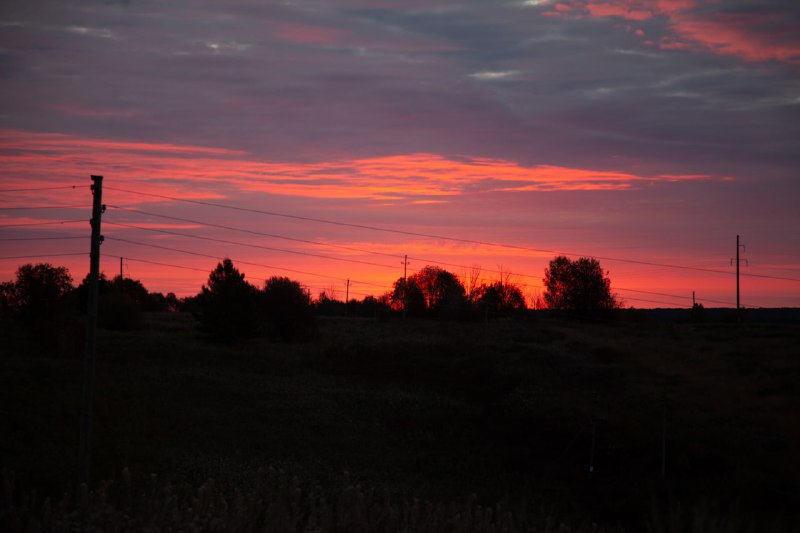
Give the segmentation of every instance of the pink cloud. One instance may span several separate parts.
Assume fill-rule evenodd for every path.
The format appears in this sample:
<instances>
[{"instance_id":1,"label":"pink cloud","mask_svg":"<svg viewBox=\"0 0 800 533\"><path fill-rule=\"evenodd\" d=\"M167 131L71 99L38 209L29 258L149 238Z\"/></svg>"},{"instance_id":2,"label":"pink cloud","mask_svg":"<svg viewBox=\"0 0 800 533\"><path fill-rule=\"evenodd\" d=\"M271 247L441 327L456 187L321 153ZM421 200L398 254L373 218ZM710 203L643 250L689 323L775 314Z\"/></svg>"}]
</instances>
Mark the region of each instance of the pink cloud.
<instances>
[{"instance_id":1,"label":"pink cloud","mask_svg":"<svg viewBox=\"0 0 800 533\"><path fill-rule=\"evenodd\" d=\"M591 1L584 7L592 17L620 17L629 20L645 20L653 18L654 14L652 10L648 9L644 6L645 2L621 1L603 2Z\"/></svg>"},{"instance_id":2,"label":"pink cloud","mask_svg":"<svg viewBox=\"0 0 800 533\"><path fill-rule=\"evenodd\" d=\"M643 186L646 182L711 179L707 176L642 176L618 171L583 169L546 165L524 166L512 161L465 157L451 158L436 154L422 153L305 163L252 160L243 152L216 148L162 144L113 142L54 134L43 134L1 130L0 141L7 151L0 161L0 171L29 187L52 184L54 174L76 180L85 179L90 174L107 174L107 183L122 188L138 189L161 195L198 199L210 199L241 191L310 198L331 198L418 203L442 202L449 197L476 193L572 190L624 190ZM117 202L146 201L143 197L117 191Z\"/></svg>"},{"instance_id":3,"label":"pink cloud","mask_svg":"<svg viewBox=\"0 0 800 533\"><path fill-rule=\"evenodd\" d=\"M738 56L747 61L776 61L800 63L800 35L789 13L784 13L777 10L765 10L761 12L726 12L719 9L722 5L712 1L699 2L691 0L575 0L570 11L598 18L618 18L634 21L642 21L657 18L665 18L670 34L645 42L663 49L704 49L716 54ZM643 38L643 33L639 29L635 34Z\"/></svg>"},{"instance_id":4,"label":"pink cloud","mask_svg":"<svg viewBox=\"0 0 800 533\"><path fill-rule=\"evenodd\" d=\"M283 41L309 45L328 46L338 46L382 51L405 52L418 52L453 51L459 48L450 43L436 40L407 39L407 37L386 33L378 35L369 32L361 33L355 31L317 24L303 23L288 21L275 21L270 24L272 35Z\"/></svg>"},{"instance_id":5,"label":"pink cloud","mask_svg":"<svg viewBox=\"0 0 800 533\"><path fill-rule=\"evenodd\" d=\"M273 30L278 37L283 40L300 43L323 45L331 45L343 41L347 35L344 31L337 28L327 27L325 26L283 21L285 22L276 22L272 24Z\"/></svg>"}]
</instances>

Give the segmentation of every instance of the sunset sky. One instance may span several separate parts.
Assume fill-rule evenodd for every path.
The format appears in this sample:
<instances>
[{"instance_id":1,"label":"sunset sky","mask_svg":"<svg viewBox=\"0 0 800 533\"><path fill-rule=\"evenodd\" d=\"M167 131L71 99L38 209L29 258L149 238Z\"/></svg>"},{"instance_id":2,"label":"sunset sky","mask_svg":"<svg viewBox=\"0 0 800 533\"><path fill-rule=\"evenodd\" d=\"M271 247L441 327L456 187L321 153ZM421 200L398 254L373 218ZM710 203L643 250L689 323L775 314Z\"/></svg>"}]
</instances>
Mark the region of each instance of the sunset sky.
<instances>
[{"instance_id":1,"label":"sunset sky","mask_svg":"<svg viewBox=\"0 0 800 533\"><path fill-rule=\"evenodd\" d=\"M19 264L42 261L68 266L77 283L88 273L91 174L104 175L102 269L109 277L118 274L121 256L125 275L141 280L149 290L195 295L219 259L228 256L257 285L272 275L290 276L316 293L325 288L343 298L348 277L351 297L385 293L402 273L405 254L410 274L430 263L461 275L479 265L486 281L510 271L530 299L541 293L544 268L557 253L597 257L627 307L690 307L693 290L706 307L735 307L736 234L742 241L742 304L800 307L800 5L792 0L354 0L216 1L4 0L0 9L0 281L11 280Z\"/></svg>"}]
</instances>

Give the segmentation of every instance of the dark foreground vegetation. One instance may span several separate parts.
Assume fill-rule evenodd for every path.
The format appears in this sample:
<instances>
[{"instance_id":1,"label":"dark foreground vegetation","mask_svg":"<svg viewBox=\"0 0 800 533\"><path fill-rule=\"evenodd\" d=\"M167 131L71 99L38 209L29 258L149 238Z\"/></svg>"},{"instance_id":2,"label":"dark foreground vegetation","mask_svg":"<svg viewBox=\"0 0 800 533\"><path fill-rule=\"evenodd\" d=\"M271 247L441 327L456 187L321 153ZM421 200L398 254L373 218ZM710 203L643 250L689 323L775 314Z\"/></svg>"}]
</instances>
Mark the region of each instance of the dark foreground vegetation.
<instances>
[{"instance_id":1,"label":"dark foreground vegetation","mask_svg":"<svg viewBox=\"0 0 800 533\"><path fill-rule=\"evenodd\" d=\"M661 322L638 317L588 321L534 314L486 322L318 317L314 337L289 343L276 335L216 344L200 334L191 313L145 312L138 330L101 329L98 336L92 483L86 488L75 486L81 373L81 358L32 350L27 330L2 323L0 364L1 454L4 485L0 503L0 530L32 530L419 531L797 531L800 520L800 446L799 329L797 325Z\"/></svg>"}]
</instances>

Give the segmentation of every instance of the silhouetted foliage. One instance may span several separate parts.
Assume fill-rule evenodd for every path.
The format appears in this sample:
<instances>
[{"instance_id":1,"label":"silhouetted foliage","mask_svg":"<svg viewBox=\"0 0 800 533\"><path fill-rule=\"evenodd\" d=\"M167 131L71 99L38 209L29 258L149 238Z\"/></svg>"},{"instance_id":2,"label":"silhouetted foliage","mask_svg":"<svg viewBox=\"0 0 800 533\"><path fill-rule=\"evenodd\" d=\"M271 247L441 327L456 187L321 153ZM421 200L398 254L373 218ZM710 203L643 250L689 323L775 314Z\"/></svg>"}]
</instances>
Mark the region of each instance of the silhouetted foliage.
<instances>
[{"instance_id":1,"label":"silhouetted foliage","mask_svg":"<svg viewBox=\"0 0 800 533\"><path fill-rule=\"evenodd\" d=\"M706 315L704 306L700 303L694 303L691 309L690 316L690 320L693 322L702 322L706 320Z\"/></svg>"},{"instance_id":2,"label":"silhouetted foliage","mask_svg":"<svg viewBox=\"0 0 800 533\"><path fill-rule=\"evenodd\" d=\"M144 326L144 311L158 311L164 309L154 304L153 296L140 281L130 278L123 278L117 276L110 280L101 272L98 279L98 327L106 329L121 330L134 330ZM80 310L85 313L87 309L89 289L89 276L87 275L76 290Z\"/></svg>"},{"instance_id":3,"label":"silhouetted foliage","mask_svg":"<svg viewBox=\"0 0 800 533\"><path fill-rule=\"evenodd\" d=\"M353 300L350 305L350 315L357 316L374 318L378 320L385 320L389 318L390 305L388 299L383 297L379 298L372 296L366 296L361 302Z\"/></svg>"},{"instance_id":4,"label":"silhouetted foliage","mask_svg":"<svg viewBox=\"0 0 800 533\"><path fill-rule=\"evenodd\" d=\"M27 264L18 268L14 282L4 283L2 287L2 306L23 322L28 324L41 321L52 322L55 317L57 307L62 298L73 289L71 275L66 267L55 267L48 263L40 263L35 265Z\"/></svg>"},{"instance_id":5,"label":"silhouetted foliage","mask_svg":"<svg viewBox=\"0 0 800 533\"><path fill-rule=\"evenodd\" d=\"M425 299L426 306L429 313L434 316L444 316L452 318L463 312L466 306L466 292L464 286L456 276L450 272L441 268L433 266L426 266L411 277L419 286Z\"/></svg>"},{"instance_id":6,"label":"silhouetted foliage","mask_svg":"<svg viewBox=\"0 0 800 533\"><path fill-rule=\"evenodd\" d=\"M549 266L545 271L544 285L545 289L544 299L548 308L561 310L590 311L612 309L619 307L618 303L611 293L610 280L604 272L596 259L584 257L573 261L563 256L559 256L550 261Z\"/></svg>"},{"instance_id":7,"label":"silhouetted foliage","mask_svg":"<svg viewBox=\"0 0 800 533\"><path fill-rule=\"evenodd\" d=\"M245 280L245 275L237 270L230 259L224 258L210 274L206 285L203 286L196 300L197 310L197 316L202 330L214 339L228 342L240 338L253 336L257 330L257 290Z\"/></svg>"},{"instance_id":8,"label":"silhouetted foliage","mask_svg":"<svg viewBox=\"0 0 800 533\"><path fill-rule=\"evenodd\" d=\"M405 279L400 278L394 282L392 291L389 296L392 309L399 311L405 310L405 315L409 317L419 317L424 316L426 309L426 301L423 293L417 281L412 276Z\"/></svg>"},{"instance_id":9,"label":"silhouetted foliage","mask_svg":"<svg viewBox=\"0 0 800 533\"><path fill-rule=\"evenodd\" d=\"M506 315L525 310L525 300L520 288L514 284L506 281L499 280L487 285L483 285L478 289L477 294L476 303L479 310L485 313L487 312L491 315Z\"/></svg>"},{"instance_id":10,"label":"silhouetted foliage","mask_svg":"<svg viewBox=\"0 0 800 533\"><path fill-rule=\"evenodd\" d=\"M129 294L114 290L107 290L102 294L100 294L98 302L98 327L106 329L119 330L131 330L140 329L144 324L144 319L141 304L138 302Z\"/></svg>"},{"instance_id":11,"label":"silhouetted foliage","mask_svg":"<svg viewBox=\"0 0 800 533\"><path fill-rule=\"evenodd\" d=\"M263 305L265 316L276 334L285 340L293 340L306 336L313 331L315 319L314 310L309 294L299 283L288 278L274 276L266 280L263 291Z\"/></svg>"},{"instance_id":12,"label":"silhouetted foliage","mask_svg":"<svg viewBox=\"0 0 800 533\"><path fill-rule=\"evenodd\" d=\"M336 299L334 295L323 289L315 302L316 312L322 316L345 316L345 304L343 301Z\"/></svg>"},{"instance_id":13,"label":"silhouetted foliage","mask_svg":"<svg viewBox=\"0 0 800 533\"><path fill-rule=\"evenodd\" d=\"M177 312L180 306L179 300L173 292L169 292L165 295L160 292L153 292L149 294L147 306L145 308L146 311L158 311Z\"/></svg>"},{"instance_id":14,"label":"silhouetted foliage","mask_svg":"<svg viewBox=\"0 0 800 533\"><path fill-rule=\"evenodd\" d=\"M7 282L0 282L0 319L9 319L13 316L14 308L14 302L15 284L12 280Z\"/></svg>"},{"instance_id":15,"label":"silhouetted foliage","mask_svg":"<svg viewBox=\"0 0 800 533\"><path fill-rule=\"evenodd\" d=\"M392 308L396 310L402 310L405 305L406 316L417 317L425 315L453 318L464 312L467 307L466 293L463 285L455 275L443 269L433 266L427 266L405 280L401 278L395 281L390 297Z\"/></svg>"},{"instance_id":16,"label":"silhouetted foliage","mask_svg":"<svg viewBox=\"0 0 800 533\"><path fill-rule=\"evenodd\" d=\"M85 327L70 301L74 293L71 275L66 267L55 267L45 262L35 265L27 264L18 268L14 281L0 283L0 308L4 319L19 321L30 342L33 350L44 355L78 356L82 349Z\"/></svg>"},{"instance_id":17,"label":"silhouetted foliage","mask_svg":"<svg viewBox=\"0 0 800 533\"><path fill-rule=\"evenodd\" d=\"M138 305L140 309L145 310L150 304L150 294L141 282L138 280L116 276L109 283L108 290L127 295Z\"/></svg>"}]
</instances>

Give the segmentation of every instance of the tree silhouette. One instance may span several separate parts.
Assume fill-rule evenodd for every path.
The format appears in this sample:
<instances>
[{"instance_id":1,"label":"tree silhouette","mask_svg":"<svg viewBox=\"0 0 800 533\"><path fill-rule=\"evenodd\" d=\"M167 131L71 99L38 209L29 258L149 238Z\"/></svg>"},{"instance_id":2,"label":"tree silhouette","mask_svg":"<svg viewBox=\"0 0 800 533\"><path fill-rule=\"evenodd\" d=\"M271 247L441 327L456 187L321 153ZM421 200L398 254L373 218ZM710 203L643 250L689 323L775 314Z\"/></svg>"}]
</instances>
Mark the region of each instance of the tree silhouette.
<instances>
[{"instance_id":1,"label":"tree silhouette","mask_svg":"<svg viewBox=\"0 0 800 533\"><path fill-rule=\"evenodd\" d=\"M210 274L206 285L203 286L197 300L198 318L202 330L214 338L224 341L231 341L239 338L252 336L256 333L258 320L257 313L257 293L255 288L245 280L245 275L237 270L229 258L225 258Z\"/></svg>"},{"instance_id":2,"label":"tree silhouette","mask_svg":"<svg viewBox=\"0 0 800 533\"><path fill-rule=\"evenodd\" d=\"M48 263L40 263L35 265L27 264L17 269L15 282L3 284L3 295L4 305L13 313L24 322L29 323L40 321L47 321L52 322L55 317L57 305L62 298L73 289L71 275L66 267L55 267Z\"/></svg>"},{"instance_id":3,"label":"tree silhouette","mask_svg":"<svg viewBox=\"0 0 800 533\"><path fill-rule=\"evenodd\" d=\"M81 352L84 340L83 335L85 328L70 301L74 292L71 275L66 267L57 267L47 263L40 263L35 265L27 264L18 268L14 281L4 283L0 285L0 308L6 317L16 319L27 336L33 351L46 355L61 355L74 356Z\"/></svg>"},{"instance_id":4,"label":"tree silhouette","mask_svg":"<svg viewBox=\"0 0 800 533\"><path fill-rule=\"evenodd\" d=\"M477 305L481 311L496 315L503 315L524 310L525 308L525 300L521 290L518 286L507 281L498 280L488 285L482 285L477 292Z\"/></svg>"},{"instance_id":5,"label":"tree silhouette","mask_svg":"<svg viewBox=\"0 0 800 533\"><path fill-rule=\"evenodd\" d=\"M264 314L278 335L285 340L291 340L296 339L307 333L313 328L315 320L314 313L314 308L309 294L299 283L286 277L278 277L274 276L266 280L262 295Z\"/></svg>"},{"instance_id":6,"label":"tree silhouette","mask_svg":"<svg viewBox=\"0 0 800 533\"><path fill-rule=\"evenodd\" d=\"M407 316L420 316L425 315L454 317L464 309L467 301L464 287L456 276L448 271L434 266L427 266L406 279L400 278L394 283L393 290L390 297L394 309L406 309Z\"/></svg>"},{"instance_id":7,"label":"tree silhouette","mask_svg":"<svg viewBox=\"0 0 800 533\"><path fill-rule=\"evenodd\" d=\"M132 278L124 278L120 276L115 276L109 283L109 290L127 295L142 311L148 307L150 298L150 294L141 282Z\"/></svg>"},{"instance_id":8,"label":"tree silhouette","mask_svg":"<svg viewBox=\"0 0 800 533\"><path fill-rule=\"evenodd\" d=\"M464 286L456 276L450 272L439 267L431 266L426 266L411 277L420 288L429 312L434 315L444 314L451 315L459 310L466 303L466 292Z\"/></svg>"},{"instance_id":9,"label":"tree silhouette","mask_svg":"<svg viewBox=\"0 0 800 533\"><path fill-rule=\"evenodd\" d=\"M396 310L400 310L405 309L406 315L410 317L420 317L424 315L426 310L426 300L422 291L416 280L412 277L405 278L400 278L394 282L392 291L389 296L392 308Z\"/></svg>"},{"instance_id":10,"label":"tree silhouette","mask_svg":"<svg viewBox=\"0 0 800 533\"><path fill-rule=\"evenodd\" d=\"M563 256L559 256L550 261L549 266L545 271L544 283L545 287L544 299L548 308L555 309L581 311L589 311L618 308L619 304L611 292L609 279L597 260L593 258L583 257L573 261Z\"/></svg>"}]
</instances>

